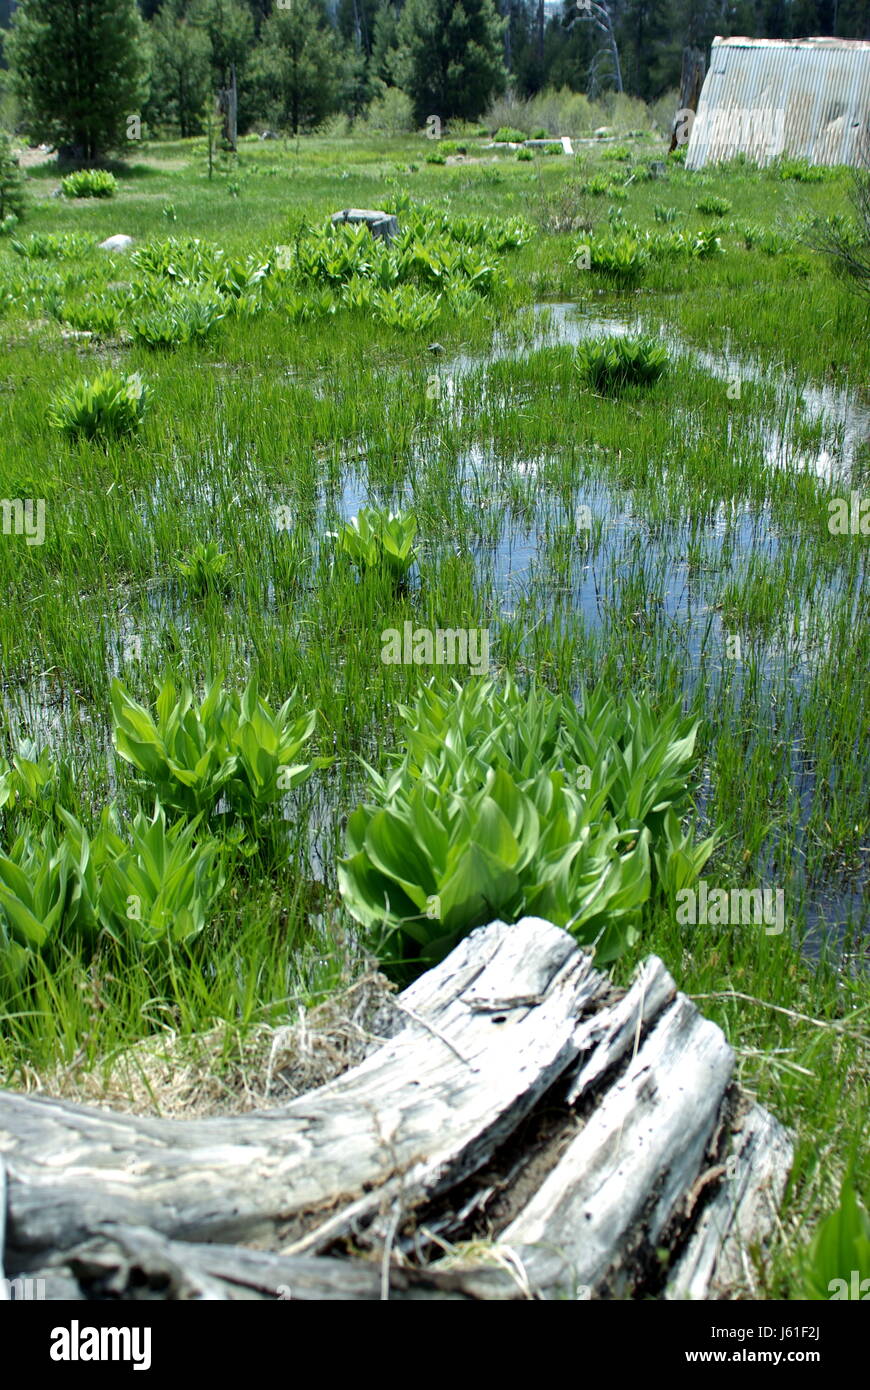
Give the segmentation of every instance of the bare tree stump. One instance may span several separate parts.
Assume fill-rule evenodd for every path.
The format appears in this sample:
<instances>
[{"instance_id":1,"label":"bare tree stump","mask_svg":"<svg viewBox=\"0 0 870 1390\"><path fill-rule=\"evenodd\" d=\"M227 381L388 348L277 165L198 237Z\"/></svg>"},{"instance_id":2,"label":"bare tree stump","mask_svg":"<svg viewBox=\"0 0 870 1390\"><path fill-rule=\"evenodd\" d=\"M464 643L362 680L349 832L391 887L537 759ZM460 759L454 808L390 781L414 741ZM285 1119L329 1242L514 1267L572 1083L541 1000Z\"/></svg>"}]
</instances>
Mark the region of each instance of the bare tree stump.
<instances>
[{"instance_id":1,"label":"bare tree stump","mask_svg":"<svg viewBox=\"0 0 870 1390\"><path fill-rule=\"evenodd\" d=\"M399 225L397 217L384 211L376 210L352 209L345 209L332 215L331 221L333 225L348 223L356 225L363 224L368 227L373 237L381 239L388 243L392 241L399 233Z\"/></svg>"}]
</instances>

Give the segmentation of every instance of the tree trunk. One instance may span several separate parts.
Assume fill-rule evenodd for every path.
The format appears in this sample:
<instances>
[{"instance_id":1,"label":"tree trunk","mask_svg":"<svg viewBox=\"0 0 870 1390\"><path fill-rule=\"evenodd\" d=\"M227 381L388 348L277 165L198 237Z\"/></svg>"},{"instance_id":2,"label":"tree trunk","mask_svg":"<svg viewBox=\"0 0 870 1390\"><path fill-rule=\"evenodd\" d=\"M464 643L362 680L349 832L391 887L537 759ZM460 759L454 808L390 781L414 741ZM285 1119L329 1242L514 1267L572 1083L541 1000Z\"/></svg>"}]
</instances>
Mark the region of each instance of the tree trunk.
<instances>
[{"instance_id":1,"label":"tree trunk","mask_svg":"<svg viewBox=\"0 0 870 1390\"><path fill-rule=\"evenodd\" d=\"M117 1114L35 1096L0 1092L0 1190L5 1172L7 1230L0 1251L7 1278L43 1278L50 1298L132 1298L145 1286L164 1297L265 1298L709 1298L730 1293L740 1277L743 1248L765 1240L791 1163L791 1142L775 1120L741 1094L733 1079L734 1053L718 1027L701 1016L654 956L644 962L627 994L614 990L567 933L537 918L480 928L396 999L367 1058L351 1071L279 1108L240 1117L171 1121ZM474 1253L442 1265L444 1249L472 1241ZM657 1255L663 1246L673 1256L667 1269Z\"/></svg>"}]
</instances>

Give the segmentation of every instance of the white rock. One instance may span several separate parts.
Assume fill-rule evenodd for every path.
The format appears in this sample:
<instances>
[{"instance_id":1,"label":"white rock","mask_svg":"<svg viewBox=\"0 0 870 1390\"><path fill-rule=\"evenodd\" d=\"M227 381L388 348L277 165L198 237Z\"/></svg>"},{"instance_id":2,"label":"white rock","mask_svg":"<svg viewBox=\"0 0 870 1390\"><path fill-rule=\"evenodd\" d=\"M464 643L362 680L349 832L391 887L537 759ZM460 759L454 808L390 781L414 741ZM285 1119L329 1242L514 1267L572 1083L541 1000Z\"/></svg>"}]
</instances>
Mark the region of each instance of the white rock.
<instances>
[{"instance_id":1,"label":"white rock","mask_svg":"<svg viewBox=\"0 0 870 1390\"><path fill-rule=\"evenodd\" d=\"M134 240L131 236L124 234L116 234L106 239L100 244L100 248L112 252L124 252L129 250L134 244Z\"/></svg>"}]
</instances>

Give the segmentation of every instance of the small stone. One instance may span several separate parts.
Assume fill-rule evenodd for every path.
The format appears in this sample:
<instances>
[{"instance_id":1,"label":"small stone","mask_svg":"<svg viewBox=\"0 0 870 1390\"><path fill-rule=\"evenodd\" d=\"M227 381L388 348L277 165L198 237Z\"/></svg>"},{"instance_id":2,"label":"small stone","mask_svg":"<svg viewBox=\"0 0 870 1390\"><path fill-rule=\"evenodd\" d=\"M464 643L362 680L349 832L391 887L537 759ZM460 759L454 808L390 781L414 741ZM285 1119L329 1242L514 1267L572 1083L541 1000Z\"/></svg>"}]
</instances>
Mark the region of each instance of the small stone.
<instances>
[{"instance_id":1,"label":"small stone","mask_svg":"<svg viewBox=\"0 0 870 1390\"><path fill-rule=\"evenodd\" d=\"M116 234L108 238L99 244L99 248L111 252L126 252L133 246L134 240L131 236L124 234Z\"/></svg>"}]
</instances>

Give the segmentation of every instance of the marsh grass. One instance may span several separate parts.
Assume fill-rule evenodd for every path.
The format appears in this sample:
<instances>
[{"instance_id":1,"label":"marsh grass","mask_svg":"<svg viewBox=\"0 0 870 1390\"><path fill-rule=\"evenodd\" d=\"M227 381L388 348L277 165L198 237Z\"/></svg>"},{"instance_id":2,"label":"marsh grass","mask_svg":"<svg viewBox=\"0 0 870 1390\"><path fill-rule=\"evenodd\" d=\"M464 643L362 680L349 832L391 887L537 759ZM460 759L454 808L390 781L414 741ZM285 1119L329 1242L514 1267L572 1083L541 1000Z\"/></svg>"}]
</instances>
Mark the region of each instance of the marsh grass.
<instances>
[{"instance_id":1,"label":"marsh grass","mask_svg":"<svg viewBox=\"0 0 870 1390\"><path fill-rule=\"evenodd\" d=\"M303 709L317 711L316 755L334 761L285 800L286 868L248 858L228 843L215 915L191 947L192 956L123 970L108 944L86 969L73 957L36 977L0 1028L0 1074L8 1085L93 1077L144 1037L220 1035L225 1056L364 971L364 952L337 894L336 863L345 850L344 819L365 794L361 757L379 769L424 671L381 662L381 631L403 626L490 628L493 665L570 695L601 680L618 697L632 690L700 718L699 834L719 823L724 837L704 872L713 883L784 888L788 928L778 937L749 928L679 927L664 907L649 908L640 940L614 968L619 982L652 949L735 1044L742 1083L797 1133L797 1158L773 1254L750 1268L760 1295L796 1297L796 1260L818 1218L836 1204L841 1176L867 1115L866 898L867 537L828 532L828 501L868 487L859 426L870 366L866 311L817 256L787 242L800 219L844 207L848 179L839 171L818 183L738 166L694 176L670 161L663 179L631 179L630 163L589 156L580 182L604 179L632 230L719 239L721 254L671 253L652 239L639 285L619 284L571 264L579 236L612 240L605 199L564 191L580 160L425 165L422 139L362 136L349 143L325 137L262 150L243 141L237 167L207 180L204 152L188 141L148 148L109 201L51 199L52 169L33 173L26 235L1 247L0 494L45 501L45 543L0 534L3 752L31 735L65 765L64 805L86 824L113 798L128 823L138 801L112 750L108 690L115 675L145 704L159 679L189 680L200 692L219 671L239 691L252 675L274 708L296 688ZM343 206L395 206L407 221L418 208L506 227L540 209L550 229L502 251L493 289L464 315L443 307L430 326L399 325L276 278L223 295L227 311L209 338L156 353L129 332L137 264L95 249L99 239L129 229L139 248L167 239L166 204L176 210L173 235L211 240L235 264L259 263ZM604 397L578 390L574 342L559 336L559 314L531 313L537 300L573 300L592 337L621 324L667 343L672 367L655 389ZM89 440L49 427L51 400L105 370L141 374L154 393L134 435ZM410 585L336 564L329 536L365 507L414 514L416 563ZM194 583L179 567L213 554L228 557L218 583ZM713 227L695 205L707 194L732 204ZM859 1155L856 1185L867 1192L867 1154ZM742 363L736 395L727 366Z\"/></svg>"}]
</instances>

